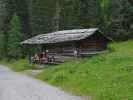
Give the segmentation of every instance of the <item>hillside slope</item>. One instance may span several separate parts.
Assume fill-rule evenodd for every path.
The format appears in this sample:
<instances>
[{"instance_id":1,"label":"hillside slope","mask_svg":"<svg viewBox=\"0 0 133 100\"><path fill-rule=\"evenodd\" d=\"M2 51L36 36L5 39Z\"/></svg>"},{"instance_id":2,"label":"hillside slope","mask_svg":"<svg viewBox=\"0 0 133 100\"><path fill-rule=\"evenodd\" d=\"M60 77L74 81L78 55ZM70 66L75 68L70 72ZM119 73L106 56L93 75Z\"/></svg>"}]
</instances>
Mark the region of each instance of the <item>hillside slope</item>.
<instances>
[{"instance_id":1,"label":"hillside slope","mask_svg":"<svg viewBox=\"0 0 133 100\"><path fill-rule=\"evenodd\" d=\"M61 87L66 90L68 91L72 91L74 93L78 95L87 96L91 96L92 100L133 100L133 41L129 41L118 43L114 43L109 45L110 51L109 53L103 54L90 58L79 59L78 61L74 61L53 67L47 68L37 77L40 79L46 81L51 84L54 85Z\"/></svg>"}]
</instances>

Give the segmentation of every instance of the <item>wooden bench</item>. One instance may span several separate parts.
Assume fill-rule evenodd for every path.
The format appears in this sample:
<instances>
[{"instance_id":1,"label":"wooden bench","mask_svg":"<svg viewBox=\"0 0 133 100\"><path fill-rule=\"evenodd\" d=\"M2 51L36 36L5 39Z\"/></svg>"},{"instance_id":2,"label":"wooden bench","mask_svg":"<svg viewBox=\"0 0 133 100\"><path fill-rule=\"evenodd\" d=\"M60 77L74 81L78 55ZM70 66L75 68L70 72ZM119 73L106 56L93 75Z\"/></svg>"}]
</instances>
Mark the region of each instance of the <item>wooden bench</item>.
<instances>
[{"instance_id":1,"label":"wooden bench","mask_svg":"<svg viewBox=\"0 0 133 100\"><path fill-rule=\"evenodd\" d=\"M106 52L104 51L92 51L90 52L80 52L79 55L82 56L86 56L91 55L89 56L94 55L104 53Z\"/></svg>"}]
</instances>

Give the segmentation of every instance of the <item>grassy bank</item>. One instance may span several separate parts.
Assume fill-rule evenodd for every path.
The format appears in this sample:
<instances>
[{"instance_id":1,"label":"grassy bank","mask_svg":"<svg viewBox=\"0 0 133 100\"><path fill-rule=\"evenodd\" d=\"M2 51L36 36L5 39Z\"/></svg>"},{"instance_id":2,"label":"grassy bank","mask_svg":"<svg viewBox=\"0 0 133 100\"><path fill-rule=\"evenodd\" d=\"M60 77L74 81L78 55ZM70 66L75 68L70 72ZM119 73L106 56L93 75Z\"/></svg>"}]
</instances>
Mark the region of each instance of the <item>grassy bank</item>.
<instances>
[{"instance_id":1,"label":"grassy bank","mask_svg":"<svg viewBox=\"0 0 133 100\"><path fill-rule=\"evenodd\" d=\"M22 71L30 69L34 68L33 67L33 65L29 64L27 60L25 59L22 59L18 60L9 60L11 61L4 60L0 61L0 64L6 65L7 66L11 69L15 71Z\"/></svg>"},{"instance_id":2,"label":"grassy bank","mask_svg":"<svg viewBox=\"0 0 133 100\"><path fill-rule=\"evenodd\" d=\"M93 57L91 58L87 58L81 59L60 65L54 67L46 68L37 78L47 82L53 85L61 87L66 90L71 91L75 94L85 96L91 96L93 100L133 100L133 41L128 41L126 42L118 43L114 43L109 46L111 50L111 52Z\"/></svg>"}]
</instances>

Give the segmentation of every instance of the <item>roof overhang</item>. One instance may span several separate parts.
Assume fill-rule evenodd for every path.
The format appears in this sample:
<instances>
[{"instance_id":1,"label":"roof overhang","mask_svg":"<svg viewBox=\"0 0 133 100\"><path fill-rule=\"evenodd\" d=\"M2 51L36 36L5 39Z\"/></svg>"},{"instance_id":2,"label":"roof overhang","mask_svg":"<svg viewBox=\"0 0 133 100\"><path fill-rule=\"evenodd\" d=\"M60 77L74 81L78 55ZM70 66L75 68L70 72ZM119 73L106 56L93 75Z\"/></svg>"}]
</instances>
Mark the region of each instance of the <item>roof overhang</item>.
<instances>
[{"instance_id":1,"label":"roof overhang","mask_svg":"<svg viewBox=\"0 0 133 100\"><path fill-rule=\"evenodd\" d=\"M100 30L97 28L91 28L89 29L81 29L67 30L59 31L51 33L44 34L38 35L34 37L29 39L22 42L20 43L23 44L30 44L28 45L35 44L49 44L58 43L72 41L76 41L84 39L96 33L96 31Z\"/></svg>"}]
</instances>

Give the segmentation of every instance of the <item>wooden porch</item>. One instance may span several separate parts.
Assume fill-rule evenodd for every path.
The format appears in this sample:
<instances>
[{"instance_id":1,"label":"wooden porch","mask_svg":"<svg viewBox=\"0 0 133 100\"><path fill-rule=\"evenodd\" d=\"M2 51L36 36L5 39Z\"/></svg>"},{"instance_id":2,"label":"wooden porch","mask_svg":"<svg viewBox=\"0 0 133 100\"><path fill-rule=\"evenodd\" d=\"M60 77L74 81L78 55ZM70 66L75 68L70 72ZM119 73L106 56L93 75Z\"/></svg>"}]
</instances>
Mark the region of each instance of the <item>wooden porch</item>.
<instances>
[{"instance_id":1,"label":"wooden porch","mask_svg":"<svg viewBox=\"0 0 133 100\"><path fill-rule=\"evenodd\" d=\"M36 56L31 57L31 62L37 64L56 64L54 65L59 64L65 63L64 62L69 60L70 62L70 59L80 58L81 57L88 56L92 56L98 54L105 53L105 51L99 49L98 51L98 49L94 51L95 50L81 49L77 51L76 50L77 54L74 53L76 52L72 49L70 50L65 50L61 53L55 52L49 52L46 54L40 53L35 55L38 55L35 57Z\"/></svg>"}]
</instances>

